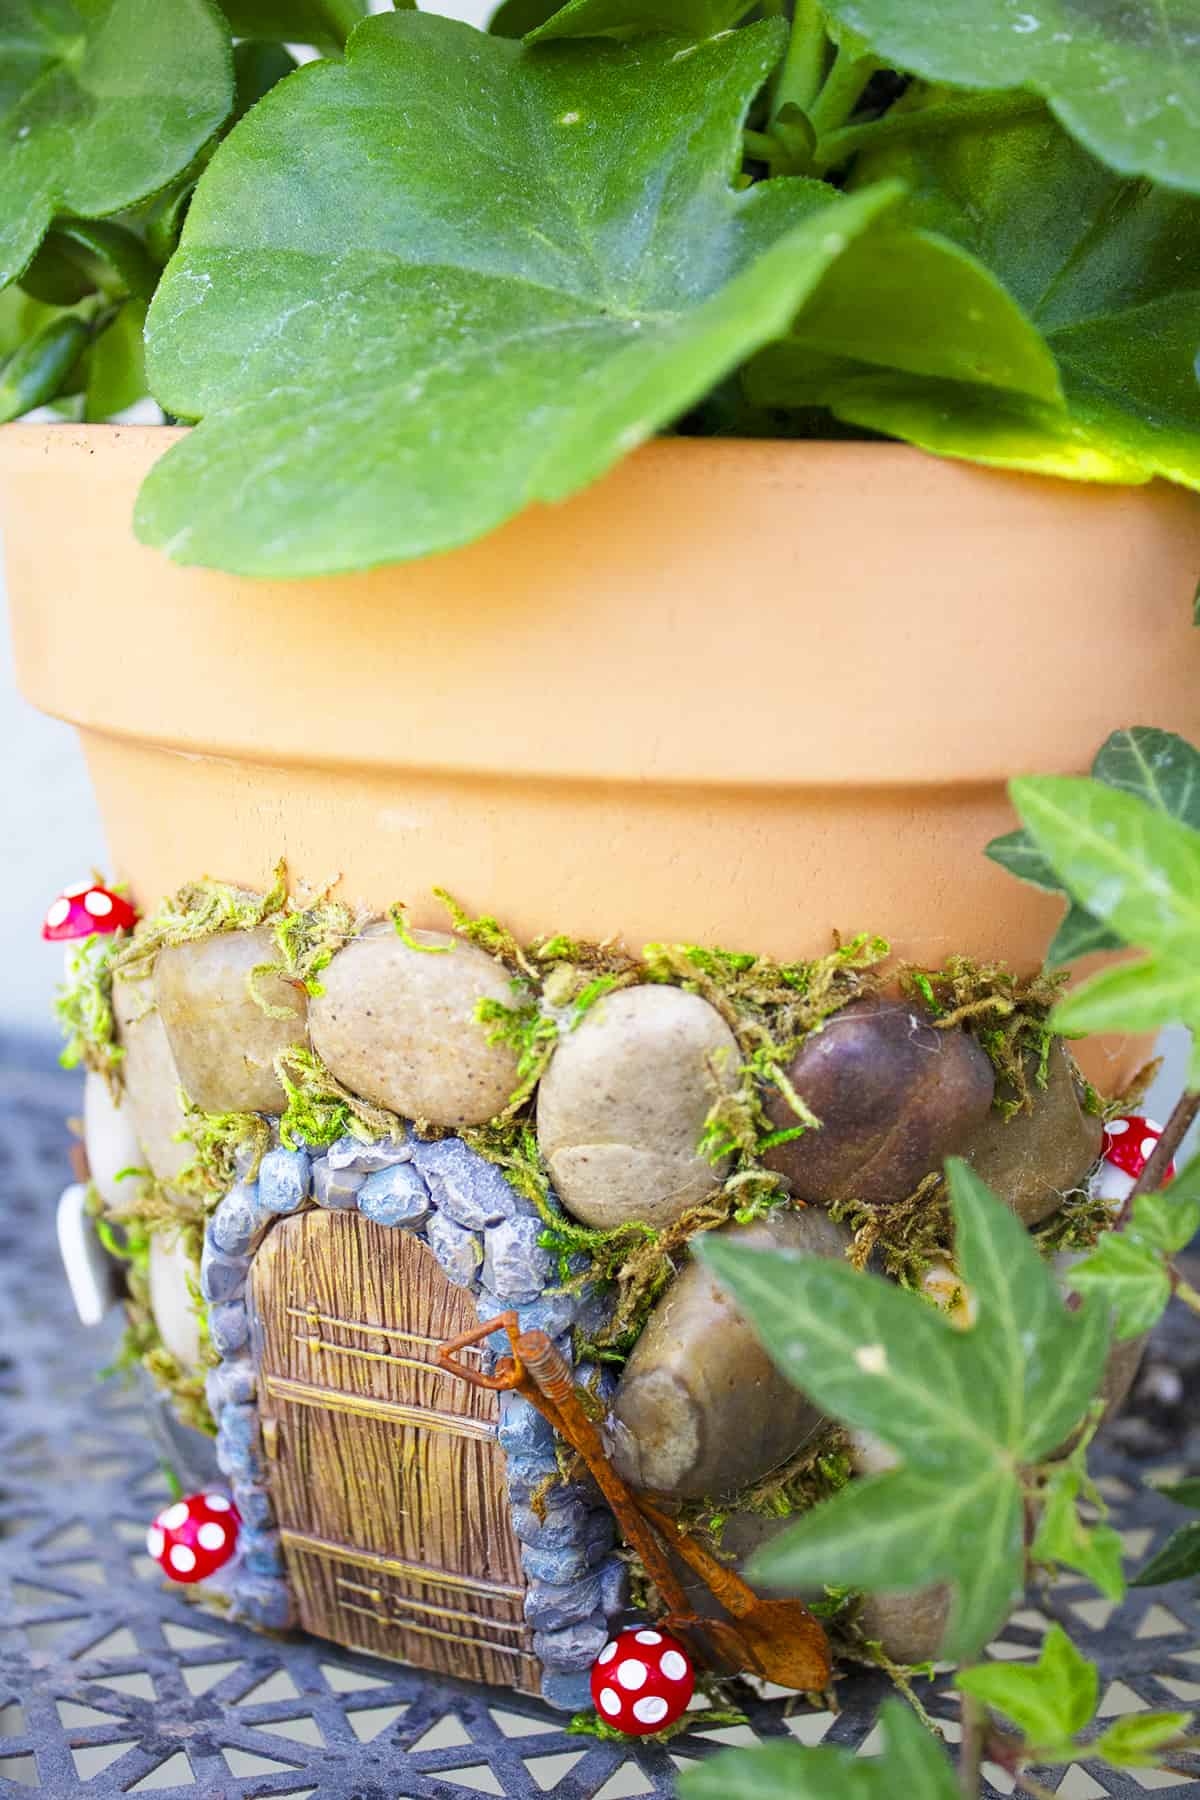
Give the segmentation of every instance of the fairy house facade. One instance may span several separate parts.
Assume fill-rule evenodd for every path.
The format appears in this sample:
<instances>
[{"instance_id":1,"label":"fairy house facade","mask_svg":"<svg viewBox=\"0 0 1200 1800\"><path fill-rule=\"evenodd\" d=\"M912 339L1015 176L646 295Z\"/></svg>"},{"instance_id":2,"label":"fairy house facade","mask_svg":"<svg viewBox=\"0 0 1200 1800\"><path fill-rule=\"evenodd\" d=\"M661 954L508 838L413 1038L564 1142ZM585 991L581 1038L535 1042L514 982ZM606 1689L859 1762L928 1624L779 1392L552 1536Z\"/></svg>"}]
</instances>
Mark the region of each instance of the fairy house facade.
<instances>
[{"instance_id":1,"label":"fairy house facade","mask_svg":"<svg viewBox=\"0 0 1200 1800\"><path fill-rule=\"evenodd\" d=\"M1101 1131L1063 1047L1045 1036L1048 995L1001 972L953 964L902 993L879 978L886 946L864 938L806 964L656 945L641 956L554 940L523 948L494 924L456 914L453 933L412 932L401 911L367 923L325 898L309 905L202 884L80 958L64 1008L90 1065L87 1145L94 1199L125 1230L134 1321L143 1360L216 1432L216 1456L244 1522L232 1598L238 1615L269 1629L295 1625L347 1645L576 1706L587 1704L587 1672L628 1600L631 1559L593 1476L525 1395L484 1388L447 1370L438 1351L510 1311L523 1331L544 1330L564 1359L617 1481L670 1507L729 1516L722 1554L739 1556L873 1454L836 1433L776 1370L741 1317L687 1252L696 1232L722 1228L803 1254L864 1256L938 1297L954 1279L936 1174L946 1153L964 1152L1031 1226L1067 1208L1078 1237ZM899 1655L924 1654L918 1627L938 1598L871 1621ZM502 1329L458 1352L461 1364L486 1376L509 1346ZM987 999L1006 1025L984 1045L970 1027Z\"/></svg>"}]
</instances>

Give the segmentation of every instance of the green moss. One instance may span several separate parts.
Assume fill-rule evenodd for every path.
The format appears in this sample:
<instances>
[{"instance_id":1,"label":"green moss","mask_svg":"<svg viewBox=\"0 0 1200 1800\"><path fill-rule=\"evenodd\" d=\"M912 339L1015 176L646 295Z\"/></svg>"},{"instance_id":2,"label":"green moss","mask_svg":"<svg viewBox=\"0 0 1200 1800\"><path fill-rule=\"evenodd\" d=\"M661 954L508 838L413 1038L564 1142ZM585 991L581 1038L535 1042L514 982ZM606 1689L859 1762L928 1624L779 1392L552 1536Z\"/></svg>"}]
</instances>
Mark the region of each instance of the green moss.
<instances>
[{"instance_id":1,"label":"green moss","mask_svg":"<svg viewBox=\"0 0 1200 1800\"><path fill-rule=\"evenodd\" d=\"M954 1264L954 1234L944 1179L940 1172L930 1172L903 1201L874 1205L851 1197L831 1202L826 1210L835 1221L847 1223L853 1235L847 1254L854 1266L862 1269L873 1256L886 1273L903 1285L916 1288L932 1263Z\"/></svg>"},{"instance_id":2,"label":"green moss","mask_svg":"<svg viewBox=\"0 0 1200 1800\"><path fill-rule=\"evenodd\" d=\"M255 894L209 878L186 884L156 912L140 920L130 939L113 960L113 969L129 979L142 979L151 974L159 950L201 940L225 931L255 929L282 914L287 898L286 864L281 860L275 867L271 888L264 894Z\"/></svg>"},{"instance_id":3,"label":"green moss","mask_svg":"<svg viewBox=\"0 0 1200 1800\"><path fill-rule=\"evenodd\" d=\"M319 978L333 958L359 928L361 922L347 903L330 898L327 890L302 907L288 898L281 913L274 918L271 928L277 952L276 958L254 966L247 977L247 989L254 1001L268 1017L286 1021L294 1017L293 1010L270 1003L262 991L261 982L272 976L301 985L310 997L320 995L324 990ZM284 877L284 864L277 865L277 877Z\"/></svg>"},{"instance_id":4,"label":"green moss","mask_svg":"<svg viewBox=\"0 0 1200 1800\"><path fill-rule=\"evenodd\" d=\"M1031 1235L1041 1255L1048 1260L1062 1251L1086 1250L1093 1247L1115 1221L1108 1202L1082 1189L1067 1196L1062 1207L1045 1222L1032 1230Z\"/></svg>"},{"instance_id":5,"label":"green moss","mask_svg":"<svg viewBox=\"0 0 1200 1800\"><path fill-rule=\"evenodd\" d=\"M198 1272L203 1222L189 1217L182 1222L159 1214L116 1216L110 1212L100 1222L102 1239L109 1250L127 1264L126 1328L116 1358L103 1375L142 1367L160 1389L168 1393L180 1421L212 1436L217 1429L206 1399L204 1371L184 1371L163 1343L150 1303L149 1278L150 1244L155 1233L168 1232L179 1238L191 1263ZM194 1280L189 1284L198 1318L204 1366L212 1366L216 1360L209 1345L206 1310Z\"/></svg>"},{"instance_id":6,"label":"green moss","mask_svg":"<svg viewBox=\"0 0 1200 1800\"><path fill-rule=\"evenodd\" d=\"M807 1512L842 1489L852 1477L848 1437L841 1426L831 1422L819 1429L805 1446L783 1466L718 1503L709 1500L686 1503L676 1516L681 1530L707 1537L713 1550L720 1549L723 1534L731 1519L740 1515L782 1519Z\"/></svg>"},{"instance_id":7,"label":"green moss","mask_svg":"<svg viewBox=\"0 0 1200 1800\"><path fill-rule=\"evenodd\" d=\"M120 1064L124 1053L115 1039L115 1023L112 1005L113 960L126 948L130 940L121 932L85 937L73 951L64 981L59 987L52 1006L65 1042L59 1060L65 1069L81 1065L104 1076L115 1098L120 1088Z\"/></svg>"},{"instance_id":8,"label":"green moss","mask_svg":"<svg viewBox=\"0 0 1200 1800\"><path fill-rule=\"evenodd\" d=\"M314 1050L297 1044L279 1053L274 1060L274 1068L284 1090L286 1102L280 1121L280 1138L287 1147L326 1147L345 1134L369 1143L384 1137L404 1137L404 1125L397 1115L354 1094L334 1077Z\"/></svg>"},{"instance_id":9,"label":"green moss","mask_svg":"<svg viewBox=\"0 0 1200 1800\"><path fill-rule=\"evenodd\" d=\"M185 1125L175 1136L177 1141L190 1143L195 1152L193 1160L173 1178L172 1187L205 1207L215 1204L237 1180L239 1160L244 1159L245 1180L255 1180L262 1157L270 1147L270 1129L265 1119L254 1113L238 1112L205 1112L191 1102L182 1088L178 1095L185 1114Z\"/></svg>"},{"instance_id":10,"label":"green moss","mask_svg":"<svg viewBox=\"0 0 1200 1800\"><path fill-rule=\"evenodd\" d=\"M963 955L950 956L940 970L921 970L907 964L899 973L900 991L923 1002L933 1016L935 1029L967 1028L992 1062L998 1085L997 1109L1007 1117L1033 1110L1032 1086L1043 1090L1047 1086L1049 1054L1055 1037L1046 1023L1068 977L1067 971L1041 972L1027 978L1018 977L1002 963L980 963Z\"/></svg>"}]
</instances>

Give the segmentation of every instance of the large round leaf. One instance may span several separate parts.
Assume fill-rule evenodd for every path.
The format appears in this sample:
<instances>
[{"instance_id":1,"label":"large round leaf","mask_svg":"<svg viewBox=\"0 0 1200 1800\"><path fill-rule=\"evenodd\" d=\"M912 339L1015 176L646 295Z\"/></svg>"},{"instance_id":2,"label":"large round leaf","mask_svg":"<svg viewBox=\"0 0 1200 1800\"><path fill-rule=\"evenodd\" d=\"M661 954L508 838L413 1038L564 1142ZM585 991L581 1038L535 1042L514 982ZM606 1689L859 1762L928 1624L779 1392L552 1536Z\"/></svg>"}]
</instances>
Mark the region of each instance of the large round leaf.
<instances>
[{"instance_id":1,"label":"large round leaf","mask_svg":"<svg viewBox=\"0 0 1200 1800\"><path fill-rule=\"evenodd\" d=\"M1145 174L1168 185L1200 191L1200 13L1194 0L953 0L826 0L833 18L861 33L886 60L931 80L978 88L1027 87L1043 95L1070 132L1115 170Z\"/></svg>"},{"instance_id":2,"label":"large round leaf","mask_svg":"<svg viewBox=\"0 0 1200 1800\"><path fill-rule=\"evenodd\" d=\"M892 187L842 200L818 184L786 179L735 192L743 114L779 56L784 31L774 22L697 44L672 38L527 47L435 17L409 13L373 17L352 35L345 64L310 64L266 96L221 146L198 188L181 243L150 312L147 333L151 389L171 413L205 421L152 471L138 504L138 532L179 559L270 576L312 574L416 556L475 538L531 501L568 495L695 401L749 353L785 330L796 309L855 235L895 197Z\"/></svg>"},{"instance_id":3,"label":"large round leaf","mask_svg":"<svg viewBox=\"0 0 1200 1800\"><path fill-rule=\"evenodd\" d=\"M187 165L229 114L234 93L228 27L211 0L30 0L6 0L0 12L0 287L22 273L56 212L98 217L126 208L165 185Z\"/></svg>"}]
</instances>

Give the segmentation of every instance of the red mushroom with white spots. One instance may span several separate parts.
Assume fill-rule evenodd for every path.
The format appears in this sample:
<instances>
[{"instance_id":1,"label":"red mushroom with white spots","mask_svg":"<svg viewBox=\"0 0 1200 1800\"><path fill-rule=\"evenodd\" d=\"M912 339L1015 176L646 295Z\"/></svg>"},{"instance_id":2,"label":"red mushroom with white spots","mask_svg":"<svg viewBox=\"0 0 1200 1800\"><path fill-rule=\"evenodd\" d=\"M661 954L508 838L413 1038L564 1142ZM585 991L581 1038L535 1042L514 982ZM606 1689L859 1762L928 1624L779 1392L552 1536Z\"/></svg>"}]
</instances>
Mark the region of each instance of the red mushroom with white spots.
<instances>
[{"instance_id":1,"label":"red mushroom with white spots","mask_svg":"<svg viewBox=\"0 0 1200 1800\"><path fill-rule=\"evenodd\" d=\"M131 904L120 894L103 886L100 882L93 880L77 883L63 891L50 905L43 921L42 934L43 940L64 943L67 978L73 973L75 954L89 938L110 935L118 931L132 932L138 916Z\"/></svg>"},{"instance_id":2,"label":"red mushroom with white spots","mask_svg":"<svg viewBox=\"0 0 1200 1800\"><path fill-rule=\"evenodd\" d=\"M209 1580L233 1558L236 1552L241 1521L237 1509L227 1495L208 1491L191 1495L173 1502L157 1515L147 1532L147 1551L172 1581L188 1584Z\"/></svg>"},{"instance_id":3,"label":"red mushroom with white spots","mask_svg":"<svg viewBox=\"0 0 1200 1800\"><path fill-rule=\"evenodd\" d=\"M658 1628L636 1627L623 1632L600 1652L591 1671L591 1693L600 1718L627 1735L643 1736L664 1730L678 1721L686 1711L695 1689L694 1667L683 1645L674 1637Z\"/></svg>"},{"instance_id":4,"label":"red mushroom with white spots","mask_svg":"<svg viewBox=\"0 0 1200 1800\"><path fill-rule=\"evenodd\" d=\"M1103 1128L1102 1159L1091 1186L1091 1194L1108 1202L1114 1211L1119 1209L1129 1195L1158 1144L1163 1128L1152 1119L1138 1115L1128 1115L1109 1120ZM1172 1160L1163 1177L1163 1187L1173 1178L1177 1167Z\"/></svg>"}]
</instances>

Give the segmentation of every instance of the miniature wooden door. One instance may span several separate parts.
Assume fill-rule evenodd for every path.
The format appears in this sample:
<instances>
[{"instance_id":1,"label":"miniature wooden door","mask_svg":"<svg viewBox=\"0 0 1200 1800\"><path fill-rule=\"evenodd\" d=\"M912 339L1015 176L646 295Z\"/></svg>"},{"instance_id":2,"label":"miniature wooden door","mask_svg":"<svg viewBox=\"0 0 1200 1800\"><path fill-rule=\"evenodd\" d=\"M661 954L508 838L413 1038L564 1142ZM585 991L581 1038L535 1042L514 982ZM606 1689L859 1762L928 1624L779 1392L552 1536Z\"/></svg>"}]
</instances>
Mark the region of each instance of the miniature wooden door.
<instances>
[{"instance_id":1,"label":"miniature wooden door","mask_svg":"<svg viewBox=\"0 0 1200 1800\"><path fill-rule=\"evenodd\" d=\"M470 1298L448 1282L428 1249L408 1231L384 1228L353 1212L313 1210L279 1222L269 1233L253 1264L250 1298L259 1368L259 1402L274 1505L302 1626L344 1645L468 1679L539 1692L540 1671L522 1609L526 1584L506 1497L503 1454L495 1440L498 1400L435 1367L436 1345L474 1327L477 1319Z\"/></svg>"}]
</instances>

